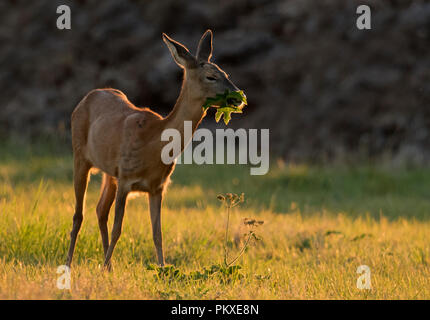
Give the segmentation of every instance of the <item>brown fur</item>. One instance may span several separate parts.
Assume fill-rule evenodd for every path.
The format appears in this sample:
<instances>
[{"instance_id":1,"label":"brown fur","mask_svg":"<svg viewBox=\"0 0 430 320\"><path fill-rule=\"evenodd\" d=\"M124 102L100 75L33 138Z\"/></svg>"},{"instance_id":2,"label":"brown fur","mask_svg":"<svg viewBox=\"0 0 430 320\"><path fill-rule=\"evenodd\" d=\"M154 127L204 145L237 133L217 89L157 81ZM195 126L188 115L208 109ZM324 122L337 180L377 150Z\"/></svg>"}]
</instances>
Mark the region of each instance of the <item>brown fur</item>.
<instances>
[{"instance_id":1,"label":"brown fur","mask_svg":"<svg viewBox=\"0 0 430 320\"><path fill-rule=\"evenodd\" d=\"M227 90L237 90L222 70L209 61L212 51L212 33L208 30L200 40L197 57L192 56L185 47L163 34L163 39L171 52L174 59L184 70L184 78L180 95L171 113L165 118L147 108L136 108L121 91L113 89L97 89L90 92L85 96L75 109L71 119L74 160L74 182L76 201L76 210L73 219L73 226L67 264L71 264L77 236L83 220L83 205L90 168L97 168L104 172L100 201L97 206L97 213L105 257L105 266L110 268L110 259L121 232L126 200L129 193L135 191L148 193L153 234L159 264L164 265L161 228L161 203L164 190L174 169L174 164L164 164L161 159L161 151L167 142L161 141L161 135L164 129L175 128L184 134L184 121L192 121L193 133L204 116L202 106L206 98ZM107 223L109 211L115 199L115 220L109 244ZM182 143L182 150L186 146Z\"/></svg>"}]
</instances>

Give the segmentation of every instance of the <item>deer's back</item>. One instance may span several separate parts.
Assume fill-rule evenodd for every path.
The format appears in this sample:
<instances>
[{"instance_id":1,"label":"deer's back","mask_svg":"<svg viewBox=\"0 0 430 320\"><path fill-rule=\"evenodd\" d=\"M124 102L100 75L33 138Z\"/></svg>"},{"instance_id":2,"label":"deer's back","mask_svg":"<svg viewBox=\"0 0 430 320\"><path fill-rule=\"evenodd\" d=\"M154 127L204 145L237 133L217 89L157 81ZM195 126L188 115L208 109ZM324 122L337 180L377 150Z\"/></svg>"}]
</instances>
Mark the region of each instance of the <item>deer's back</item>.
<instances>
[{"instance_id":1,"label":"deer's back","mask_svg":"<svg viewBox=\"0 0 430 320\"><path fill-rule=\"evenodd\" d=\"M124 137L129 132L133 130L132 126L138 126L140 120L145 118L160 119L160 116L146 109L141 109L134 106L121 91L113 89L97 89L90 92L77 106L72 115L72 140L74 152L81 155L94 166L113 176L117 176L121 153L121 149L124 144L128 144L131 137Z\"/></svg>"}]
</instances>

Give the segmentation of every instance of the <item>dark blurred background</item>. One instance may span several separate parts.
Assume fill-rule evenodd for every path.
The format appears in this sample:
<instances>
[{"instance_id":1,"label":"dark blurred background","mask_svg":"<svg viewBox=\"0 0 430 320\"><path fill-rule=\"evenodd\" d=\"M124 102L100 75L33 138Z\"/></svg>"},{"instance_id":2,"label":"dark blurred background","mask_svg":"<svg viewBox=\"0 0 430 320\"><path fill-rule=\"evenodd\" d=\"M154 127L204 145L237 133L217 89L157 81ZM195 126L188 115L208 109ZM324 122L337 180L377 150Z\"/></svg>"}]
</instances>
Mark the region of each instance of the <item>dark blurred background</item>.
<instances>
[{"instance_id":1,"label":"dark blurred background","mask_svg":"<svg viewBox=\"0 0 430 320\"><path fill-rule=\"evenodd\" d=\"M140 1L136 0L72 1L23 1L1 0L0 8L0 138L20 137L32 141L48 136L70 137L70 115L79 100L92 88L111 87L121 89L136 106L148 106L165 116L171 109L180 90L181 71L173 61L161 38L162 31L183 43L194 53L200 36L208 27L214 31L214 61L230 74L233 82L247 93L249 104L243 115L234 115L230 127L270 128L272 154L286 159L298 161L322 161L358 157L388 157L393 161L429 163L430 156L430 2L422 0L318 0L221 0L211 1L191 0ZM366 3L372 8L372 30L357 30L356 25L356 7ZM56 7L61 4L69 5L72 13L72 30L58 30ZM202 125L212 128L217 126L211 113Z\"/></svg>"}]
</instances>

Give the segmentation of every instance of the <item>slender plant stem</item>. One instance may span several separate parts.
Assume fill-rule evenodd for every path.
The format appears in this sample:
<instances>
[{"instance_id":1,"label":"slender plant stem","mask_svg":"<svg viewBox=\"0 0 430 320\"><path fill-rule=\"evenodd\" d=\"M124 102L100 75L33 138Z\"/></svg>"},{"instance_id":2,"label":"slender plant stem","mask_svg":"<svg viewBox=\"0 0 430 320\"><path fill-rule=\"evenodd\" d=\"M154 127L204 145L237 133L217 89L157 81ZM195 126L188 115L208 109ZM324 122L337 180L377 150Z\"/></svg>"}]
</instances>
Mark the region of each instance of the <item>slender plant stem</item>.
<instances>
[{"instance_id":1,"label":"slender plant stem","mask_svg":"<svg viewBox=\"0 0 430 320\"><path fill-rule=\"evenodd\" d=\"M227 264L226 262L227 267L231 265L239 259L243 254L251 239L252 235L252 233L250 233L247 240L239 253L236 257L237 258L235 258L229 263Z\"/></svg>"},{"instance_id":2,"label":"slender plant stem","mask_svg":"<svg viewBox=\"0 0 430 320\"><path fill-rule=\"evenodd\" d=\"M229 220L230 214L230 205L227 205L227 215L226 230L225 234L224 251L224 262L226 266L228 266L227 262L228 250L227 246L228 238Z\"/></svg>"},{"instance_id":3,"label":"slender plant stem","mask_svg":"<svg viewBox=\"0 0 430 320\"><path fill-rule=\"evenodd\" d=\"M249 231L248 237L245 243L241 249L239 253L232 261L228 262L228 234L229 228L230 212L232 207L234 207L243 201L243 193L240 198L235 195L227 194L231 197L225 197L221 195L217 198L224 202L225 200L225 204L227 208L227 215L225 235L224 244L224 265L227 267L231 266L235 262L242 256L246 249L251 239L254 235L253 231Z\"/></svg>"}]
</instances>

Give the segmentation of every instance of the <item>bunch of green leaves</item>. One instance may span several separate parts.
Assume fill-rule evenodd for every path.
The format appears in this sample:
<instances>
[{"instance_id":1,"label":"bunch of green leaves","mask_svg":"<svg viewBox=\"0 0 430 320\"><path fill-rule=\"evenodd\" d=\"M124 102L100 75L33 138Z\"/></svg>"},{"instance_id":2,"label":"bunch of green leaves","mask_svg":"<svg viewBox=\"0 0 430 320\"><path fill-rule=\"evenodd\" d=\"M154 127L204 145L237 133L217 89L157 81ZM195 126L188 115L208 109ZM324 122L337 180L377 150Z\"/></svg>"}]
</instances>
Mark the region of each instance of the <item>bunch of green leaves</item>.
<instances>
[{"instance_id":1,"label":"bunch of green leaves","mask_svg":"<svg viewBox=\"0 0 430 320\"><path fill-rule=\"evenodd\" d=\"M210 278L216 275L220 276L224 281L227 280L229 281L239 279L241 279L245 276L239 270L243 268L239 265L231 266L226 266L219 264L214 264L208 267L204 267L203 270L196 271L190 272L189 277L193 280L205 280Z\"/></svg>"},{"instance_id":2,"label":"bunch of green leaves","mask_svg":"<svg viewBox=\"0 0 430 320\"><path fill-rule=\"evenodd\" d=\"M239 271L242 267L239 265L230 266L226 266L218 264L214 264L210 266L204 268L200 270L192 271L189 273L183 273L180 269L170 265L164 266L158 266L151 263L147 268L147 270L155 271L154 278L158 280L173 281L199 281L206 280L213 277L217 276L223 281L233 281L239 279L241 279L245 276Z\"/></svg>"},{"instance_id":3,"label":"bunch of green leaves","mask_svg":"<svg viewBox=\"0 0 430 320\"><path fill-rule=\"evenodd\" d=\"M156 271L156 274L153 276L157 279L170 280L185 280L188 276L185 274L179 269L171 265L163 266L159 266L152 264L151 264L147 267L147 271L148 270Z\"/></svg>"},{"instance_id":4,"label":"bunch of green leaves","mask_svg":"<svg viewBox=\"0 0 430 320\"><path fill-rule=\"evenodd\" d=\"M245 94L241 91L231 91L227 90L222 94L218 94L214 97L207 98L203 106L203 110L206 111L210 107L216 107L217 111L214 118L218 123L222 116L226 125L227 125L231 119L231 113L242 113L243 106L247 105L247 100Z\"/></svg>"}]
</instances>

